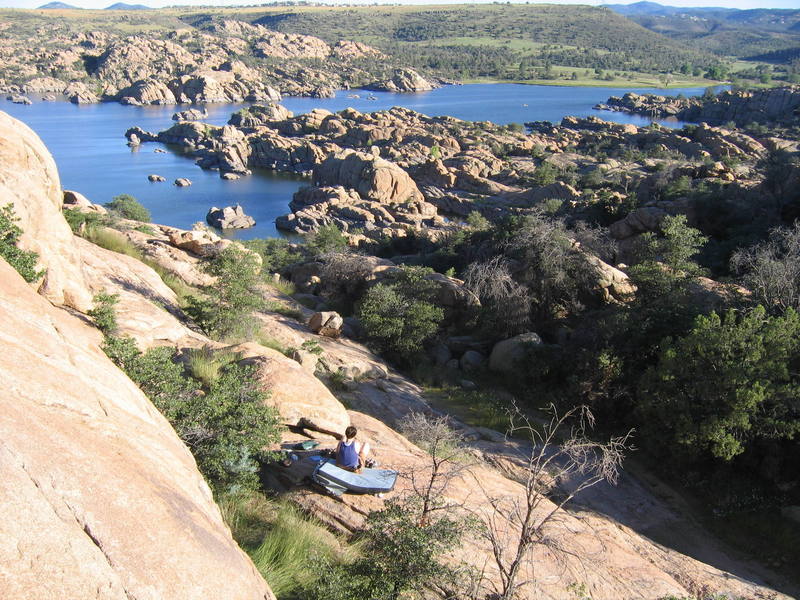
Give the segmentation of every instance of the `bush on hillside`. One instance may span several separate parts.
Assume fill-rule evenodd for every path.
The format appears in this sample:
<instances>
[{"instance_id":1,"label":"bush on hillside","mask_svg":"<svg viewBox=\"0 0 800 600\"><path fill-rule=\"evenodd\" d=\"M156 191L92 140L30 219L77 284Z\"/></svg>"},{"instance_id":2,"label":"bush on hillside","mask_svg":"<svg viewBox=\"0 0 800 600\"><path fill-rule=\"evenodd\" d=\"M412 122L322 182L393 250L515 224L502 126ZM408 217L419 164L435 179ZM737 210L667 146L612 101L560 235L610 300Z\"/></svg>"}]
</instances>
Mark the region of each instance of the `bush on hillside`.
<instances>
[{"instance_id":1,"label":"bush on hillside","mask_svg":"<svg viewBox=\"0 0 800 600\"><path fill-rule=\"evenodd\" d=\"M309 235L306 239L306 247L312 255L318 256L334 252L341 252L347 249L347 239L335 225L331 224L319 228L316 232Z\"/></svg>"},{"instance_id":2,"label":"bush on hillside","mask_svg":"<svg viewBox=\"0 0 800 600\"><path fill-rule=\"evenodd\" d=\"M137 200L134 197L127 194L122 194L114 197L111 202L104 204L108 209L121 217L132 220L144 222L151 222L151 213Z\"/></svg>"},{"instance_id":3,"label":"bush on hillside","mask_svg":"<svg viewBox=\"0 0 800 600\"><path fill-rule=\"evenodd\" d=\"M422 351L423 343L435 335L444 316L443 310L434 304L437 285L424 277L432 270L419 267L401 267L396 280L391 283L379 283L368 290L358 305L357 315L364 327L370 340L381 350L389 352L402 360L409 360Z\"/></svg>"},{"instance_id":4,"label":"bush on hillside","mask_svg":"<svg viewBox=\"0 0 800 600\"><path fill-rule=\"evenodd\" d=\"M15 224L18 220L11 205L0 206L0 257L10 264L27 282L34 282L42 276L43 272L36 269L38 254L32 251L26 251L18 248L17 244L23 230Z\"/></svg>"},{"instance_id":5,"label":"bush on hillside","mask_svg":"<svg viewBox=\"0 0 800 600\"><path fill-rule=\"evenodd\" d=\"M197 461L198 467L214 490L219 493L233 493L257 487L259 460L265 457L264 448L279 440L280 424L276 410L266 405L268 394L260 389L251 367L230 362L218 370L215 377L209 380L199 381L186 373L183 365L174 361L175 348L166 347L155 348L141 354L132 338L108 337L104 348L111 358L120 366L170 422L179 436L189 448Z\"/></svg>"},{"instance_id":6,"label":"bush on hillside","mask_svg":"<svg viewBox=\"0 0 800 600\"><path fill-rule=\"evenodd\" d=\"M290 265L299 261L303 258L302 252L292 245L285 239L281 238L264 238L251 240L244 242L245 247L258 253L262 259L262 271L265 273L272 273L281 271Z\"/></svg>"},{"instance_id":7,"label":"bush on hillside","mask_svg":"<svg viewBox=\"0 0 800 600\"><path fill-rule=\"evenodd\" d=\"M794 367L800 359L800 316L791 308L782 317L769 317L763 308L758 308L740 317L732 310L721 316L715 313L697 318L693 329L685 337L663 341L657 365L648 369L639 384L640 411L646 424L657 424L659 443L682 449L684 454L699 456L708 455L727 461L744 452L756 441L791 439L800 432L800 379Z\"/></svg>"},{"instance_id":8,"label":"bush on hillside","mask_svg":"<svg viewBox=\"0 0 800 600\"><path fill-rule=\"evenodd\" d=\"M203 265L203 271L217 278L216 284L210 289L206 299L187 298L187 312L206 333L222 338L248 334L253 327L252 312L264 306L264 300L258 289L260 282L259 274L261 266L256 255L252 252L232 244L208 262Z\"/></svg>"}]
</instances>

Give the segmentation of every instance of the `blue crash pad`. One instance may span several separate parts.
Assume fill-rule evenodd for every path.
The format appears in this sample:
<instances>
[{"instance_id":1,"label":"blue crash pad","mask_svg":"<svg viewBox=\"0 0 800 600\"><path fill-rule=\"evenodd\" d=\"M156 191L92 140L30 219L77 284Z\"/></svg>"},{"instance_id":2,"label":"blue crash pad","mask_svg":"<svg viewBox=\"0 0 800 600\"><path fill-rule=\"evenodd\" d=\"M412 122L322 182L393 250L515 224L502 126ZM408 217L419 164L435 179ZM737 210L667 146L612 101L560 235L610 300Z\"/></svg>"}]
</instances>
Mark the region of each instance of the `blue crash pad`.
<instances>
[{"instance_id":1,"label":"blue crash pad","mask_svg":"<svg viewBox=\"0 0 800 600\"><path fill-rule=\"evenodd\" d=\"M373 494L391 491L394 487L398 475L396 471L381 469L363 469L359 474L336 466L334 460L323 460L313 473L312 479L323 486L331 488L332 492L340 491L335 495L340 495L344 491L359 493Z\"/></svg>"}]
</instances>

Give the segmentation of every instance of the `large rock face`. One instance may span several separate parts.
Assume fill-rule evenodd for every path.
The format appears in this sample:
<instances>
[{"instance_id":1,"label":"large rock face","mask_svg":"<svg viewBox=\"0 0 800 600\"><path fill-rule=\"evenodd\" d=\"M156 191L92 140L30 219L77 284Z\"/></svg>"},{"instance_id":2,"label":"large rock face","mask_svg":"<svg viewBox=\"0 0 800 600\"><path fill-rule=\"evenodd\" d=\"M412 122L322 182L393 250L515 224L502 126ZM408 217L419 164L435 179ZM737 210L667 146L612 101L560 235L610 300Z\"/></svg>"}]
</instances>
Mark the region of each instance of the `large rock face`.
<instances>
[{"instance_id":1,"label":"large rock face","mask_svg":"<svg viewBox=\"0 0 800 600\"><path fill-rule=\"evenodd\" d=\"M406 68L396 70L392 78L385 81L375 82L366 88L380 91L399 92L416 92L429 91L439 86L427 80L418 73L411 69Z\"/></svg>"},{"instance_id":2,"label":"large rock face","mask_svg":"<svg viewBox=\"0 0 800 600\"><path fill-rule=\"evenodd\" d=\"M229 348L241 354L243 361L255 366L257 379L265 390L270 392L269 403L277 409L284 423L297 426L301 419L307 419L328 430L343 432L349 424L349 418L344 407L331 393L320 380L305 371L298 363L275 350L252 343L244 343Z\"/></svg>"},{"instance_id":3,"label":"large rock face","mask_svg":"<svg viewBox=\"0 0 800 600\"><path fill-rule=\"evenodd\" d=\"M11 204L24 232L19 243L24 249L36 251L40 258L39 265L45 269L45 275L39 289L40 293L55 304L68 306L84 312L91 306L91 297L86 284L78 252L75 247L72 232L61 215L63 196L56 166L48 150L34 132L25 125L0 111L0 206Z\"/></svg>"},{"instance_id":4,"label":"large rock face","mask_svg":"<svg viewBox=\"0 0 800 600\"><path fill-rule=\"evenodd\" d=\"M143 600L221 598L262 600L274 598L248 557L236 546L190 453L166 421L139 390L100 350L100 334L92 327L52 305L32 290L6 263L0 260L0 376L4 382L0 395L0 476L4 482L0 494L0 597L20 599L58 598L135 599Z\"/></svg>"},{"instance_id":5,"label":"large rock face","mask_svg":"<svg viewBox=\"0 0 800 600\"><path fill-rule=\"evenodd\" d=\"M420 201L425 199L412 179L405 171L392 162L362 152L352 151L344 151L329 157L314 169L314 186L334 186L338 185L355 190L364 198L384 203Z\"/></svg>"}]
</instances>

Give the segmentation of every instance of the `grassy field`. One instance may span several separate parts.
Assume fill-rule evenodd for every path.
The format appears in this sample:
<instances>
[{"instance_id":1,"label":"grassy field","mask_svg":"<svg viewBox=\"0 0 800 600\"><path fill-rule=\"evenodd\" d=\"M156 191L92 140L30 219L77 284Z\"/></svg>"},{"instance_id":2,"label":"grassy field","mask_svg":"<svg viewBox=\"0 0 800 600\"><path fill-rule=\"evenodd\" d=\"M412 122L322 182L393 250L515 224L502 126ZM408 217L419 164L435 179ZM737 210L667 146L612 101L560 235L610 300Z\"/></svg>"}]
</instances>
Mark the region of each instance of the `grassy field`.
<instances>
[{"instance_id":1,"label":"grassy field","mask_svg":"<svg viewBox=\"0 0 800 600\"><path fill-rule=\"evenodd\" d=\"M591 70L587 76L587 70L555 65L551 68L556 78L533 78L522 80L509 80L486 78L477 78L466 81L463 83L517 83L537 85L596 87L617 87L624 88L633 87L656 88L665 90L688 87L705 87L718 85L725 83L699 77L683 76L672 76L666 86L659 76L647 73L627 72L609 79L599 78ZM573 72L576 78L572 78Z\"/></svg>"}]
</instances>

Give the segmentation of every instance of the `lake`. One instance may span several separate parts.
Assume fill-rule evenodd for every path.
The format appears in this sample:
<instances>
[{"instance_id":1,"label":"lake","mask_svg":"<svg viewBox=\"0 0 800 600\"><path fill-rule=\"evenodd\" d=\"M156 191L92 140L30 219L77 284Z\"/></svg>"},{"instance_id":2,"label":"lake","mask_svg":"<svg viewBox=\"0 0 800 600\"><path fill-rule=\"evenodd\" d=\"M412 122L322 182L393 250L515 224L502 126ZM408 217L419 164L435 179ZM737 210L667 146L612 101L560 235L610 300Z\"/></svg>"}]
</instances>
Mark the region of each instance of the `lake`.
<instances>
[{"instance_id":1,"label":"lake","mask_svg":"<svg viewBox=\"0 0 800 600\"><path fill-rule=\"evenodd\" d=\"M288 205L294 192L308 181L299 176L264 171L233 181L221 180L217 172L200 170L191 159L175 152L156 153L155 148L167 148L160 144L148 143L136 149L128 148L123 133L130 127L137 125L148 131L157 132L170 126L172 113L187 106L134 107L111 103L78 106L67 102L40 102L32 95L33 105L16 105L2 98L0 109L23 121L39 134L55 158L64 188L79 191L95 203L107 203L113 196L123 193L132 195L151 211L154 222L185 228L204 220L209 207L241 204L245 212L256 219L257 225L251 229L227 233L232 237L247 239L280 235L274 225L275 218L288 212ZM596 115L611 121L647 125L650 119L614 112L598 112L591 108L613 95L628 93L661 93L653 89L544 86L513 84L471 84L460 86L448 86L424 93L402 94L356 90L337 92L336 98L320 99L286 97L281 103L297 115L319 107L335 112L350 106L365 113L401 105L431 116L448 115L467 120L491 121L501 124L548 120L557 124L566 115L580 116ZM208 124L223 125L243 104L208 104ZM670 89L669 94L701 95L705 88ZM191 187L180 188L171 184L178 177L187 177L194 183ZM167 182L151 183L146 179L149 174L163 175Z\"/></svg>"}]
</instances>

